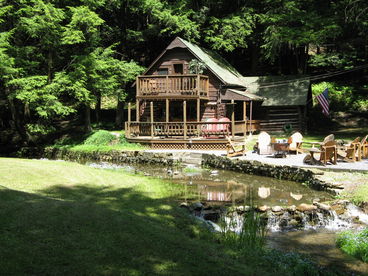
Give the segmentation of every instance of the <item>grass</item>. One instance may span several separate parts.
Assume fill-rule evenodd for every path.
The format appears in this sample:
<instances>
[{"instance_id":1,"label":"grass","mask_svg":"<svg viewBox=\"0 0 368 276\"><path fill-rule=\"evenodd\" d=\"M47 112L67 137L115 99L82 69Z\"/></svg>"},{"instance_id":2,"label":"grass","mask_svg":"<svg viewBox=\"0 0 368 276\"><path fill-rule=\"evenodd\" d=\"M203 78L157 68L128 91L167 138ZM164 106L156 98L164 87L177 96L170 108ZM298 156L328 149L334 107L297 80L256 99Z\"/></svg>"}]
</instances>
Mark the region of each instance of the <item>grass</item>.
<instances>
[{"instance_id":1,"label":"grass","mask_svg":"<svg viewBox=\"0 0 368 276\"><path fill-rule=\"evenodd\" d=\"M348 254L353 256L367 263L368 263L368 227L363 230L359 232L347 231L340 233L337 240L337 244L342 250Z\"/></svg>"},{"instance_id":2,"label":"grass","mask_svg":"<svg viewBox=\"0 0 368 276\"><path fill-rule=\"evenodd\" d=\"M285 255L274 252L261 256L249 252L247 256L241 255L224 244L216 242L216 236L204 230L178 206L175 195L182 192L181 187L161 180L128 174L121 171L109 171L92 168L74 163L65 162L0 158L0 275L7 275L296 275L300 272L306 276L312 270L314 275L323 275L312 265L307 265L300 271L293 270L294 262ZM296 262L306 263L297 257ZM280 258L284 260L275 264Z\"/></svg>"},{"instance_id":3,"label":"grass","mask_svg":"<svg viewBox=\"0 0 368 276\"><path fill-rule=\"evenodd\" d=\"M61 148L66 149L73 151L84 152L107 152L115 150L143 150L147 148L139 144L134 143L130 143L126 140L124 131L114 131L113 134L111 132L104 130L99 130L87 135L81 135L73 137L68 136L60 139L53 145L51 147Z\"/></svg>"}]
</instances>

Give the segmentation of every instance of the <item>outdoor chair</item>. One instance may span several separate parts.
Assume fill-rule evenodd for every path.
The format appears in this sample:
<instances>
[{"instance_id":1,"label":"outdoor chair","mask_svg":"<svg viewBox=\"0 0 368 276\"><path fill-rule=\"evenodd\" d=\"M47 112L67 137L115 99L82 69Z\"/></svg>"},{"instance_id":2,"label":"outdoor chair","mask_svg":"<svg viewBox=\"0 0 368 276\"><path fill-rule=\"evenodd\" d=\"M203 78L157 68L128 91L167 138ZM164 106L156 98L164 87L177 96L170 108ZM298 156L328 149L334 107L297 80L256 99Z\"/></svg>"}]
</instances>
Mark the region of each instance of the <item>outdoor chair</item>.
<instances>
[{"instance_id":1,"label":"outdoor chair","mask_svg":"<svg viewBox=\"0 0 368 276\"><path fill-rule=\"evenodd\" d=\"M246 143L245 139L243 142L236 142L232 141L230 137L228 135L227 138L228 142L226 146L227 152L227 157L244 156L246 155Z\"/></svg>"},{"instance_id":2,"label":"outdoor chair","mask_svg":"<svg viewBox=\"0 0 368 276\"><path fill-rule=\"evenodd\" d=\"M203 124L202 127L202 132L204 137L207 138L218 138L217 134L217 130L218 124L210 124L213 123L217 123L218 121L218 119L216 118L208 118L207 120L206 118L206 123L209 123L207 124Z\"/></svg>"},{"instance_id":3,"label":"outdoor chair","mask_svg":"<svg viewBox=\"0 0 368 276\"><path fill-rule=\"evenodd\" d=\"M350 143L346 145L340 146L339 146L337 150L338 154L338 158L343 160L344 161L351 162L360 161L361 159L361 150L360 137L357 137Z\"/></svg>"},{"instance_id":4,"label":"outdoor chair","mask_svg":"<svg viewBox=\"0 0 368 276\"><path fill-rule=\"evenodd\" d=\"M269 154L267 155L269 155L273 153L273 150L271 146L271 139L270 135L266 132L262 131L262 133L261 131L258 137L257 148L257 150L258 154L263 155Z\"/></svg>"},{"instance_id":5,"label":"outdoor chair","mask_svg":"<svg viewBox=\"0 0 368 276\"><path fill-rule=\"evenodd\" d=\"M361 157L364 158L368 158L368 143L367 138L368 140L368 135L367 135L361 140L360 145Z\"/></svg>"},{"instance_id":6,"label":"outdoor chair","mask_svg":"<svg viewBox=\"0 0 368 276\"><path fill-rule=\"evenodd\" d=\"M332 140L335 137L330 135L324 139L324 142L313 143L313 145L317 145L315 144L321 145L319 149L313 146L313 147L307 150L310 153L304 158L303 162L310 165L326 165L328 161L336 165L337 161L337 148L336 141ZM319 154L319 161L315 158L314 154Z\"/></svg>"},{"instance_id":7,"label":"outdoor chair","mask_svg":"<svg viewBox=\"0 0 368 276\"><path fill-rule=\"evenodd\" d=\"M221 135L224 136L228 136L230 133L230 119L226 117L223 117L218 120L219 123L223 122L225 124L218 124L217 128L217 132Z\"/></svg>"},{"instance_id":8,"label":"outdoor chair","mask_svg":"<svg viewBox=\"0 0 368 276\"><path fill-rule=\"evenodd\" d=\"M303 153L302 146L303 141L303 137L301 133L300 132L296 132L290 136L289 141L289 153L290 151L294 151L297 153L295 154L302 153Z\"/></svg>"},{"instance_id":9,"label":"outdoor chair","mask_svg":"<svg viewBox=\"0 0 368 276\"><path fill-rule=\"evenodd\" d=\"M328 141L320 146L320 161L321 162L326 165L328 161L336 165L337 159L336 141L332 140L333 141Z\"/></svg>"}]
</instances>

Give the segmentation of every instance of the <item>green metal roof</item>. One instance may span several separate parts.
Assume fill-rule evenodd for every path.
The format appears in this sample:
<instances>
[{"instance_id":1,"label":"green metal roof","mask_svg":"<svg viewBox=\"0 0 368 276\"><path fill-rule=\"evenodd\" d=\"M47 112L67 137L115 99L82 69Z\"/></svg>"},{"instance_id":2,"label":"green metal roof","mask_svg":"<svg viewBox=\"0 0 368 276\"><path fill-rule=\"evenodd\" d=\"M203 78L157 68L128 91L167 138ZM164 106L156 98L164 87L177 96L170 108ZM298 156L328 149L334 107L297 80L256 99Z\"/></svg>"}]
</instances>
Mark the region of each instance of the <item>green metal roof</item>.
<instances>
[{"instance_id":1,"label":"green metal roof","mask_svg":"<svg viewBox=\"0 0 368 276\"><path fill-rule=\"evenodd\" d=\"M207 68L219 78L224 84L228 85L232 85L245 87L245 83L240 73L225 60L217 54L209 50L201 48L200 47L189 42L181 38L177 38L185 45L194 56L205 64Z\"/></svg>"},{"instance_id":2,"label":"green metal roof","mask_svg":"<svg viewBox=\"0 0 368 276\"><path fill-rule=\"evenodd\" d=\"M258 95L264 99L262 106L280 106L303 105L307 104L308 95L310 84L309 79L300 77L296 78L297 77L283 76L260 76L256 77L243 77L243 80L246 82L247 92Z\"/></svg>"}]
</instances>

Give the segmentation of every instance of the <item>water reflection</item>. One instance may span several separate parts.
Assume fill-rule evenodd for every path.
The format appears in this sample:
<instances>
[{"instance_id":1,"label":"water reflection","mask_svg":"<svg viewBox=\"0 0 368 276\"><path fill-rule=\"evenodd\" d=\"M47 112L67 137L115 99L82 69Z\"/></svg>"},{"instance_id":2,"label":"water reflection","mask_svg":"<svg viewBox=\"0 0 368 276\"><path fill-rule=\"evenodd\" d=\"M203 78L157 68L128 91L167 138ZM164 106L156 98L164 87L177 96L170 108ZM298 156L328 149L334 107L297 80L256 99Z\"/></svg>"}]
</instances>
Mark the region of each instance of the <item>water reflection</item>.
<instances>
[{"instance_id":1,"label":"water reflection","mask_svg":"<svg viewBox=\"0 0 368 276\"><path fill-rule=\"evenodd\" d=\"M298 205L302 203L312 203L314 198L318 198L322 201L331 199L333 197L326 192L312 190L300 183L246 174L228 171L218 170L214 171L197 168L184 168L170 169L154 166L136 166L135 170L141 173L143 172L152 176L168 179L175 183L179 183L184 186L183 200L196 200L222 203L247 204L246 199L253 198L253 204L274 206L275 205ZM250 185L254 188L249 190Z\"/></svg>"}]
</instances>

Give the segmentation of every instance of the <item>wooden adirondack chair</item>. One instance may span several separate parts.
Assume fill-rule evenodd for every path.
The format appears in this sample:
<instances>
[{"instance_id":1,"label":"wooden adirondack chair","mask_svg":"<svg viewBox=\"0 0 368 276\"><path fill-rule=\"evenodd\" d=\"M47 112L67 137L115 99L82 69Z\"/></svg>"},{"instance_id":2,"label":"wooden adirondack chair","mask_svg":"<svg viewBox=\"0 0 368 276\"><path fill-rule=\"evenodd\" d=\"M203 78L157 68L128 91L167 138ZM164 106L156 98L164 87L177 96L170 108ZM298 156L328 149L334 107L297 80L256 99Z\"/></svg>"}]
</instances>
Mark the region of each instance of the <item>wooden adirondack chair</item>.
<instances>
[{"instance_id":1,"label":"wooden adirondack chair","mask_svg":"<svg viewBox=\"0 0 368 276\"><path fill-rule=\"evenodd\" d=\"M361 140L360 145L361 157L364 158L368 158L368 143L367 138L368 140L368 135L367 135Z\"/></svg>"},{"instance_id":2,"label":"wooden adirondack chair","mask_svg":"<svg viewBox=\"0 0 368 276\"><path fill-rule=\"evenodd\" d=\"M361 158L361 152L360 141L360 137L356 137L351 143L347 145L341 146L338 147L338 158L348 162L352 162L359 161Z\"/></svg>"},{"instance_id":3,"label":"wooden adirondack chair","mask_svg":"<svg viewBox=\"0 0 368 276\"><path fill-rule=\"evenodd\" d=\"M272 154L273 152L273 150L271 146L271 139L270 135L266 132L263 131L259 133L257 145L258 151L257 149L259 155L266 154Z\"/></svg>"},{"instance_id":4,"label":"wooden adirondack chair","mask_svg":"<svg viewBox=\"0 0 368 276\"><path fill-rule=\"evenodd\" d=\"M294 151L297 153L295 154L302 153L303 153L302 146L303 141L303 137L301 133L297 132L296 132L290 136L288 140L289 142L289 153L290 151Z\"/></svg>"},{"instance_id":5,"label":"wooden adirondack chair","mask_svg":"<svg viewBox=\"0 0 368 276\"><path fill-rule=\"evenodd\" d=\"M337 160L337 148L336 141L331 140L333 141L328 141L320 146L320 162L323 162L326 166L327 161L332 162L330 163L336 164Z\"/></svg>"},{"instance_id":6,"label":"wooden adirondack chair","mask_svg":"<svg viewBox=\"0 0 368 276\"><path fill-rule=\"evenodd\" d=\"M227 152L227 157L244 156L246 155L246 141L240 142L236 142L232 141L230 137L228 135L227 138L228 142L226 146Z\"/></svg>"}]
</instances>

